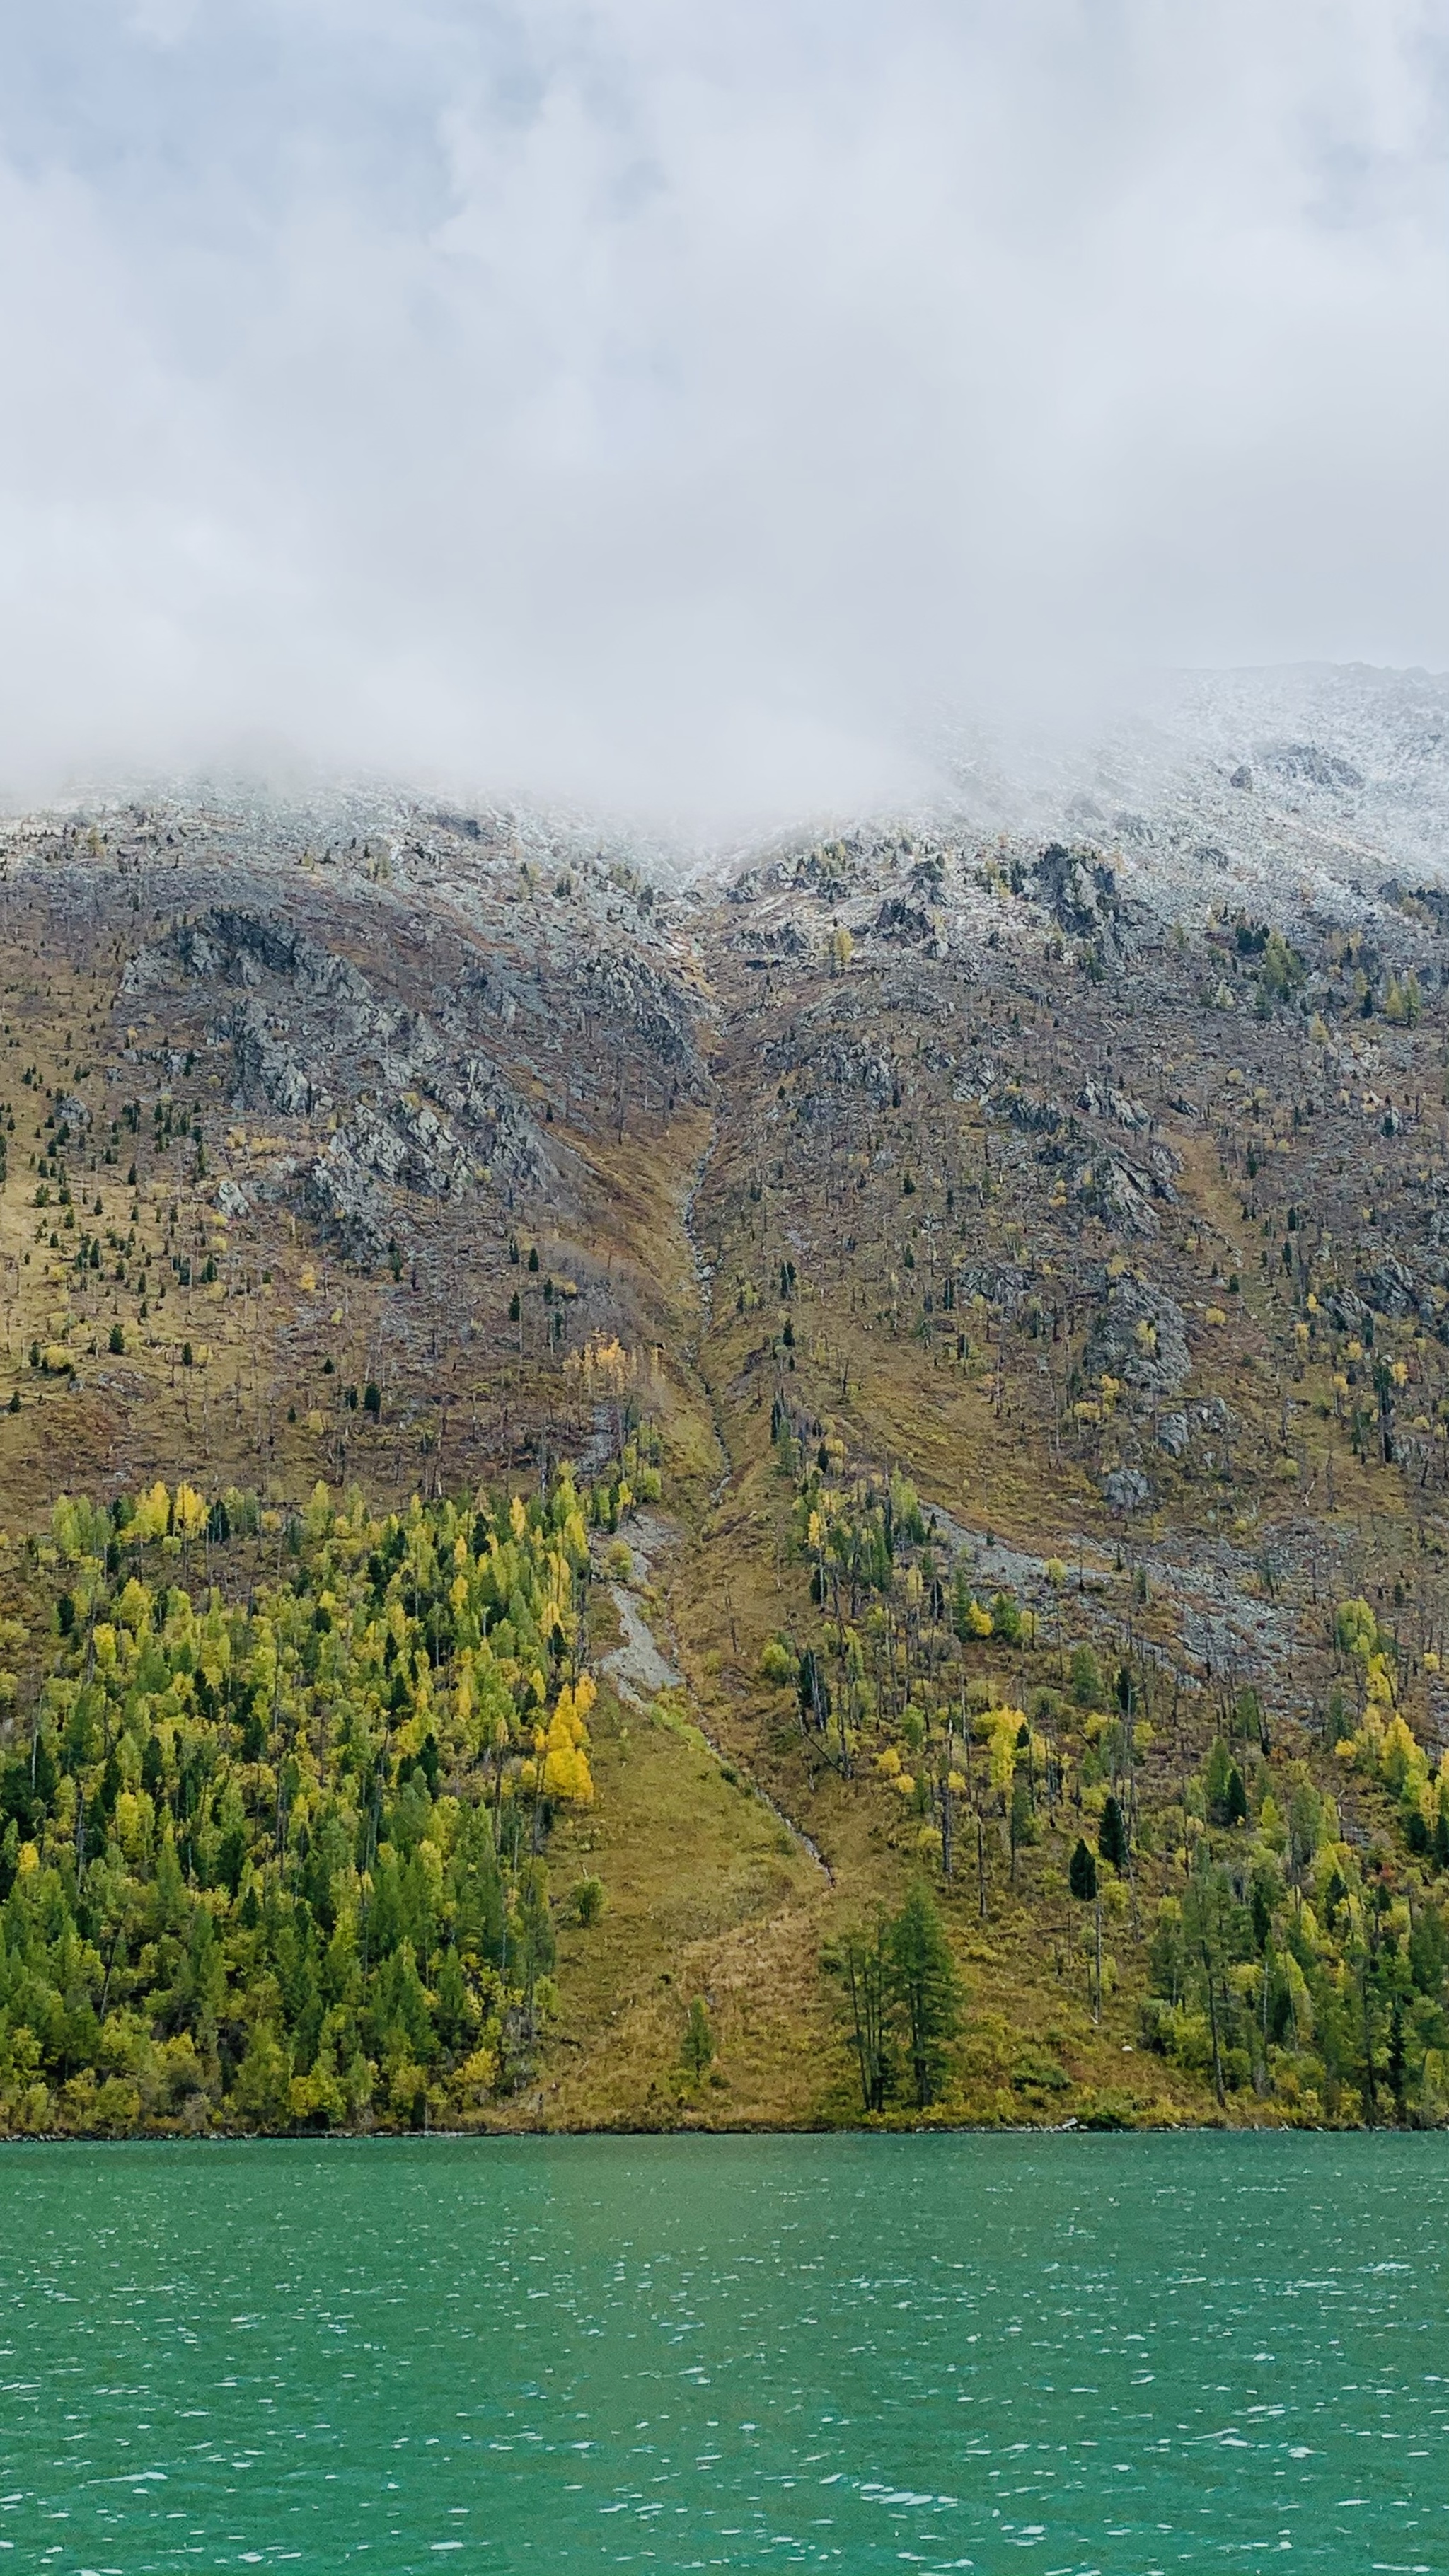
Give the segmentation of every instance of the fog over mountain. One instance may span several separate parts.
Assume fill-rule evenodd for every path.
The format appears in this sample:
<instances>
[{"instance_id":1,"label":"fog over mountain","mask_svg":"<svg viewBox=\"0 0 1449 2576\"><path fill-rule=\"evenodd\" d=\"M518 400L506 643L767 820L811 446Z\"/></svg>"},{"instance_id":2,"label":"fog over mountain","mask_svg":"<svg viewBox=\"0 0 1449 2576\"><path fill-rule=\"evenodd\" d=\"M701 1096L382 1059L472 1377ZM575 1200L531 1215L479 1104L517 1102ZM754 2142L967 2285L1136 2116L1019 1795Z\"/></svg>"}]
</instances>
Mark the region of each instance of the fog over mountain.
<instances>
[{"instance_id":1,"label":"fog over mountain","mask_svg":"<svg viewBox=\"0 0 1449 2576\"><path fill-rule=\"evenodd\" d=\"M692 845L804 818L963 797L989 815L1029 787L1044 815L1062 784L1114 816L1156 793L1203 808L1203 839L1232 844L1244 791L1220 789L1212 763L1321 734L1362 778L1332 831L1425 851L1436 683L1305 676L1166 686L1142 674L1198 666L1449 664L1442 465L1446 423L1443 13L1419 0L1226 0L1209 12L1069 6L703 7L309 0L63 0L0 25L0 333L8 374L0 422L0 780L13 806L89 783L213 769L419 778L461 797L526 795L626 813ZM1329 789L1305 780L1318 831Z\"/></svg>"},{"instance_id":2,"label":"fog over mountain","mask_svg":"<svg viewBox=\"0 0 1449 2576\"><path fill-rule=\"evenodd\" d=\"M1353 666L1311 665L1164 676L1136 702L1088 733L961 726L951 740L953 776L948 806L963 822L1010 831L1061 833L1116 851L1144 899L1169 916L1198 919L1209 905L1270 896L1291 911L1324 906L1345 919L1358 918L1399 874L1443 881L1449 852L1449 679L1434 673Z\"/></svg>"},{"instance_id":3,"label":"fog over mountain","mask_svg":"<svg viewBox=\"0 0 1449 2576\"><path fill-rule=\"evenodd\" d=\"M708 898L763 862L793 862L814 843L845 833L888 875L897 831L920 832L981 853L998 837L1019 851L1059 841L1108 861L1134 899L1162 921L1200 924L1210 911L1269 907L1283 921L1362 922L1396 901L1400 886L1441 885L1449 875L1449 676L1355 665L1299 665L1257 670L1165 674L1090 720L953 718L939 723L918 771L899 792L888 778L853 803L823 800L770 827L732 828L718 816L652 814L581 800L431 791L426 783L328 772L296 763L80 781L18 823L17 850L60 825L118 820L127 831L137 809L225 834L236 851L267 865L292 865L297 849L379 839L398 851L441 828L551 870L596 860Z\"/></svg>"}]
</instances>

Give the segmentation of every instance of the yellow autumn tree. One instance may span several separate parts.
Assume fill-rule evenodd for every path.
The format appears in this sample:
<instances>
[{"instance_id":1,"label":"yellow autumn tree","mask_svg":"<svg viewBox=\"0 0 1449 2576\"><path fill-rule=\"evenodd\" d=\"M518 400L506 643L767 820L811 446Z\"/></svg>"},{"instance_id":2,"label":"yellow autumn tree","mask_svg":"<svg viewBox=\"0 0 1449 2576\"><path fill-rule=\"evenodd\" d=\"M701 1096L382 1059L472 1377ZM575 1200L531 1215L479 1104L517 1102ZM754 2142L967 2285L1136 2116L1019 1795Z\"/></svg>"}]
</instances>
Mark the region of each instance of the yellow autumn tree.
<instances>
[{"instance_id":1,"label":"yellow autumn tree","mask_svg":"<svg viewBox=\"0 0 1449 2576\"><path fill-rule=\"evenodd\" d=\"M978 1721L978 1730L985 1738L989 1747L988 1770L993 1789L1009 1789L1014 1779L1022 1731L1027 1731L1033 1757L1039 1761L1044 1758L1045 1748L1042 1738L1032 1734L1023 1711L1007 1704L988 1708Z\"/></svg>"},{"instance_id":2,"label":"yellow autumn tree","mask_svg":"<svg viewBox=\"0 0 1449 2576\"><path fill-rule=\"evenodd\" d=\"M158 1480L152 1487L139 1495L127 1534L143 1544L162 1538L167 1534L170 1520L170 1496L165 1482Z\"/></svg>"},{"instance_id":3,"label":"yellow autumn tree","mask_svg":"<svg viewBox=\"0 0 1449 2576\"><path fill-rule=\"evenodd\" d=\"M587 1755L586 1713L593 1700L594 1686L588 1676L581 1676L577 1686L563 1685L546 1736L542 1784L547 1794L563 1802L585 1805L593 1802L594 1790Z\"/></svg>"}]
</instances>

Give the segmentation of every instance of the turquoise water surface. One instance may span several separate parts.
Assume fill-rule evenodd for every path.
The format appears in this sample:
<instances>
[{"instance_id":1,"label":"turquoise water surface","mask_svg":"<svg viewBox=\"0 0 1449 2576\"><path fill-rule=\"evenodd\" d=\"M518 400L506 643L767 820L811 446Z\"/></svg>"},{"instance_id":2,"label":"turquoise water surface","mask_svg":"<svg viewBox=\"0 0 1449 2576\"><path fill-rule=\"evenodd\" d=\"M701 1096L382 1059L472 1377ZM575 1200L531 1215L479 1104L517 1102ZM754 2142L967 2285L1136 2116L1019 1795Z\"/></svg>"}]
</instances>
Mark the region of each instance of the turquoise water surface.
<instances>
[{"instance_id":1,"label":"turquoise water surface","mask_svg":"<svg viewBox=\"0 0 1449 2576\"><path fill-rule=\"evenodd\" d=\"M1179 2568L1449 2571L1449 2137L1179 2137L686 2139L11 2147L0 2159L0 2568L125 2575L187 2567L420 2570L1028 2569L1040 2576L1140 2576Z\"/></svg>"}]
</instances>

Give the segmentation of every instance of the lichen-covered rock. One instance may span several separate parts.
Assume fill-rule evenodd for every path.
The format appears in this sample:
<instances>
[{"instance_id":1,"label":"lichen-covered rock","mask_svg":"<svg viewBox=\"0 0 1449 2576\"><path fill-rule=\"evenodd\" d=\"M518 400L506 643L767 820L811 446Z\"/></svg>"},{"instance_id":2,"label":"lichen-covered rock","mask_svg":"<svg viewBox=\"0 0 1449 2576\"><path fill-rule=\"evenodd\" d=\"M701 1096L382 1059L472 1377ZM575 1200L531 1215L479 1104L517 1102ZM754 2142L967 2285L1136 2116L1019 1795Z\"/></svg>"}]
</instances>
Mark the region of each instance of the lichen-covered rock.
<instances>
[{"instance_id":1,"label":"lichen-covered rock","mask_svg":"<svg viewBox=\"0 0 1449 2576\"><path fill-rule=\"evenodd\" d=\"M254 1181L252 1194L259 1204L274 1205L290 1198L301 1176L301 1168L297 1156L280 1156L269 1163Z\"/></svg>"},{"instance_id":2,"label":"lichen-covered rock","mask_svg":"<svg viewBox=\"0 0 1449 2576\"><path fill-rule=\"evenodd\" d=\"M300 982L313 993L335 999L366 1000L367 982L348 961L305 934L284 914L215 907L194 921L180 923L129 960L122 977L122 991L133 994L160 986L175 974L208 982L238 982L255 987L264 972Z\"/></svg>"},{"instance_id":3,"label":"lichen-covered rock","mask_svg":"<svg viewBox=\"0 0 1449 2576\"><path fill-rule=\"evenodd\" d=\"M1113 1509L1129 1512L1144 1508L1151 1498L1151 1489L1148 1479L1140 1470L1133 1468L1118 1468L1107 1473L1103 1480L1104 1498Z\"/></svg>"},{"instance_id":4,"label":"lichen-covered rock","mask_svg":"<svg viewBox=\"0 0 1449 2576\"><path fill-rule=\"evenodd\" d=\"M1332 1322L1340 1332L1360 1335L1371 1312L1364 1300L1349 1289L1338 1288L1331 1291L1326 1300L1327 1311Z\"/></svg>"},{"instance_id":5,"label":"lichen-covered rock","mask_svg":"<svg viewBox=\"0 0 1449 2576\"><path fill-rule=\"evenodd\" d=\"M627 966L618 955L600 953L584 959L581 973L593 1007L605 1005L631 1025L642 1042L667 1065L683 1066L693 1050L678 991L645 959L633 959Z\"/></svg>"},{"instance_id":6,"label":"lichen-covered rock","mask_svg":"<svg viewBox=\"0 0 1449 2576\"><path fill-rule=\"evenodd\" d=\"M496 1068L479 1056L469 1054L457 1068L434 1076L428 1086L432 1096L452 1117L475 1131L475 1153L496 1180L500 1175L516 1185L534 1189L558 1178L537 1123L500 1077Z\"/></svg>"}]
</instances>

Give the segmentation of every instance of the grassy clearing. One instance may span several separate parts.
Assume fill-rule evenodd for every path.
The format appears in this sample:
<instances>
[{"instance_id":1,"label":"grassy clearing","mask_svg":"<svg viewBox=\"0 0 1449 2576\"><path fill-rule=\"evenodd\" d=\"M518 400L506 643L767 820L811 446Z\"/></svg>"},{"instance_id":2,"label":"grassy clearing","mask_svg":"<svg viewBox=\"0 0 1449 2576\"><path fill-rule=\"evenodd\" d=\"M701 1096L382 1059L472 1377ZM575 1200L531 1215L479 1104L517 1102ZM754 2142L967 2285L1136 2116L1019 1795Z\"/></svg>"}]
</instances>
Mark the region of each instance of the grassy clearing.
<instances>
[{"instance_id":1,"label":"grassy clearing","mask_svg":"<svg viewBox=\"0 0 1449 2576\"><path fill-rule=\"evenodd\" d=\"M542 2082L499 2116L505 2127L797 2126L821 2117L822 2069L836 2050L813 1969L822 1875L748 1788L729 1780L698 1730L666 1707L640 1714L605 1693L593 1720L596 1809L560 1824L550 1851L550 1873L561 1907L559 1962L562 2016L547 2045ZM705 1996L719 2047L713 2075L696 2085L686 2078L679 2049L693 1996ZM603 1879L607 1904L601 1920L587 1929L571 1923L567 1890L586 1873Z\"/></svg>"}]
</instances>

